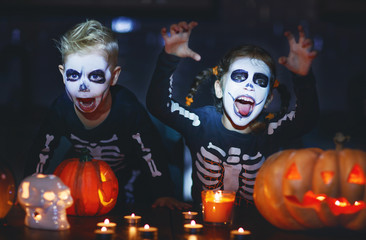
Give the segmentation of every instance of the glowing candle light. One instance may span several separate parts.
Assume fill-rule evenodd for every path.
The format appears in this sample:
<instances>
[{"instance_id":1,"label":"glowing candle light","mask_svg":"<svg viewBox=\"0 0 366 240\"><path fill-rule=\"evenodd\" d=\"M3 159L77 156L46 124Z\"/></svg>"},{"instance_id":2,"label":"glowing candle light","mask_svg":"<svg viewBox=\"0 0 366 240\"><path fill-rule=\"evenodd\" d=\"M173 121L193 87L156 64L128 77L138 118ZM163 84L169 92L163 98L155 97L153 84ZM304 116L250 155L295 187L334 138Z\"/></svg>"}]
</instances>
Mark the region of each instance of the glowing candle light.
<instances>
[{"instance_id":1,"label":"glowing candle light","mask_svg":"<svg viewBox=\"0 0 366 240\"><path fill-rule=\"evenodd\" d=\"M205 223L212 224L227 224L231 223L232 211L235 199L235 192L231 191L221 191L223 190L215 191L208 190L206 191L202 191L203 215L203 219Z\"/></svg>"},{"instance_id":2,"label":"glowing candle light","mask_svg":"<svg viewBox=\"0 0 366 240\"><path fill-rule=\"evenodd\" d=\"M98 229L93 232L96 234L96 239L99 240L108 240L112 239L112 237L114 233L114 231L103 226L101 229Z\"/></svg>"},{"instance_id":3,"label":"glowing candle light","mask_svg":"<svg viewBox=\"0 0 366 240\"><path fill-rule=\"evenodd\" d=\"M239 228L237 229L239 230L232 230L230 235L232 240L247 240L251 239L251 232L249 230L245 230L241 227Z\"/></svg>"},{"instance_id":4,"label":"glowing candle light","mask_svg":"<svg viewBox=\"0 0 366 240\"><path fill-rule=\"evenodd\" d=\"M97 223L97 226L101 228L103 227L107 227L106 228L114 231L115 227L116 227L116 223L112 222L109 222L111 221L107 218L103 221L105 222L101 222Z\"/></svg>"},{"instance_id":5,"label":"glowing candle light","mask_svg":"<svg viewBox=\"0 0 366 240\"><path fill-rule=\"evenodd\" d=\"M184 224L184 228L188 233L192 234L196 234L200 232L202 230L203 226L202 224L198 224L194 221L196 220L192 220L189 224Z\"/></svg>"},{"instance_id":6,"label":"glowing candle light","mask_svg":"<svg viewBox=\"0 0 366 240\"><path fill-rule=\"evenodd\" d=\"M182 212L182 213L184 217L184 219L189 220L195 219L197 217L198 213L193 211L190 211L186 212Z\"/></svg>"},{"instance_id":7,"label":"glowing candle light","mask_svg":"<svg viewBox=\"0 0 366 240\"><path fill-rule=\"evenodd\" d=\"M143 239L154 239L157 234L157 228L155 227L151 227L147 224L145 224L144 227L142 227L138 228L139 234L140 232L140 237Z\"/></svg>"},{"instance_id":8,"label":"glowing candle light","mask_svg":"<svg viewBox=\"0 0 366 240\"><path fill-rule=\"evenodd\" d=\"M133 213L130 215L124 216L124 218L129 225L138 225L141 219L141 216L138 216Z\"/></svg>"}]
</instances>

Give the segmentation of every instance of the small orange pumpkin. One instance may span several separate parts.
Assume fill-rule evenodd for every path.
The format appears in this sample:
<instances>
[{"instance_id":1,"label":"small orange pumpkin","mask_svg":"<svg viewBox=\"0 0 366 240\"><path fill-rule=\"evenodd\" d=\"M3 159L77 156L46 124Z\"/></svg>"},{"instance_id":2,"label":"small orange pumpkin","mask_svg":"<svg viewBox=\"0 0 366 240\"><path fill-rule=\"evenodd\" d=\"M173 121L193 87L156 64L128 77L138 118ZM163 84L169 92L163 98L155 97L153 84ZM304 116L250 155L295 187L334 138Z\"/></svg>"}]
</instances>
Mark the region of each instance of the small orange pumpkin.
<instances>
[{"instance_id":1,"label":"small orange pumpkin","mask_svg":"<svg viewBox=\"0 0 366 240\"><path fill-rule=\"evenodd\" d=\"M70 189L72 198L74 199L74 204L67 209L67 214L81 216L97 216L105 214L112 210L117 201L118 193L118 181L113 171L107 163L101 160L92 159L87 149L83 150L80 158L67 159L60 163L53 174L57 175Z\"/></svg>"},{"instance_id":2,"label":"small orange pumpkin","mask_svg":"<svg viewBox=\"0 0 366 240\"><path fill-rule=\"evenodd\" d=\"M257 175L253 195L255 204L260 213L271 223L280 228L290 230L310 229L341 226L348 229L357 230L366 229L366 176L366 152L354 149L323 150L316 148L294 150L284 150L271 155L262 166Z\"/></svg>"},{"instance_id":3,"label":"small orange pumpkin","mask_svg":"<svg viewBox=\"0 0 366 240\"><path fill-rule=\"evenodd\" d=\"M0 223L1 221L0 228L3 221L2 221L6 216L11 209L14 204L15 200L16 189L14 176L12 172L7 166L3 165L2 160L1 158L0 161Z\"/></svg>"}]
</instances>

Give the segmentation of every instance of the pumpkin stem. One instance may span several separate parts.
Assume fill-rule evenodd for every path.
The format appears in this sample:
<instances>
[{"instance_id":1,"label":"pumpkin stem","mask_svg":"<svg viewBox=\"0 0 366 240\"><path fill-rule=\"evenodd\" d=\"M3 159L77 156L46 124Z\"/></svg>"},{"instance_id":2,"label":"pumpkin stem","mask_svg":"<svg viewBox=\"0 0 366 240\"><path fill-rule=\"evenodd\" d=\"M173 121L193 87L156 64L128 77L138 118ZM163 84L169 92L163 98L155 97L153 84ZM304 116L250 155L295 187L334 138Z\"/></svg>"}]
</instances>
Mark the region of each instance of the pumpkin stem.
<instances>
[{"instance_id":1,"label":"pumpkin stem","mask_svg":"<svg viewBox=\"0 0 366 240\"><path fill-rule=\"evenodd\" d=\"M80 162L86 162L91 161L92 157L90 154L90 151L86 148L84 148L80 150Z\"/></svg>"},{"instance_id":2,"label":"pumpkin stem","mask_svg":"<svg viewBox=\"0 0 366 240\"><path fill-rule=\"evenodd\" d=\"M350 136L346 136L342 133L341 132L337 132L334 138L333 139L334 142L336 146L336 150L342 150L343 148L343 144L348 141L350 140Z\"/></svg>"}]
</instances>

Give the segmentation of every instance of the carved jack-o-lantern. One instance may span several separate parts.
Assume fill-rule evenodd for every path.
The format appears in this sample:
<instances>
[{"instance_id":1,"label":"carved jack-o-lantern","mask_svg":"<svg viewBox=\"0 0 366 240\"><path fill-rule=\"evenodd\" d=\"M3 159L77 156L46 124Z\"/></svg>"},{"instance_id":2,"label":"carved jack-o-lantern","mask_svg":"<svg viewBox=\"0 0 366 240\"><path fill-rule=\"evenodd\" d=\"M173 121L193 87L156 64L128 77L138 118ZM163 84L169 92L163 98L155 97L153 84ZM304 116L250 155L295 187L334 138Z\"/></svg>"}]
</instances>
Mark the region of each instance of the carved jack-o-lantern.
<instances>
[{"instance_id":1,"label":"carved jack-o-lantern","mask_svg":"<svg viewBox=\"0 0 366 240\"><path fill-rule=\"evenodd\" d=\"M92 159L87 149L83 149L82 154L80 158L73 158L64 160L55 170L54 174L60 177L65 184L70 187L71 193L75 203L69 208L67 209L67 213L71 215L86 216L94 216L106 214L113 209L117 202L118 192L118 181L113 171L105 161Z\"/></svg>"},{"instance_id":2,"label":"carved jack-o-lantern","mask_svg":"<svg viewBox=\"0 0 366 240\"><path fill-rule=\"evenodd\" d=\"M285 150L274 154L269 157L258 172L254 189L254 198L255 204L261 214L271 223L277 227L290 230L342 226L346 228L356 230L366 228L366 174L366 153L360 150L342 149L324 151L316 148L295 150Z\"/></svg>"}]
</instances>

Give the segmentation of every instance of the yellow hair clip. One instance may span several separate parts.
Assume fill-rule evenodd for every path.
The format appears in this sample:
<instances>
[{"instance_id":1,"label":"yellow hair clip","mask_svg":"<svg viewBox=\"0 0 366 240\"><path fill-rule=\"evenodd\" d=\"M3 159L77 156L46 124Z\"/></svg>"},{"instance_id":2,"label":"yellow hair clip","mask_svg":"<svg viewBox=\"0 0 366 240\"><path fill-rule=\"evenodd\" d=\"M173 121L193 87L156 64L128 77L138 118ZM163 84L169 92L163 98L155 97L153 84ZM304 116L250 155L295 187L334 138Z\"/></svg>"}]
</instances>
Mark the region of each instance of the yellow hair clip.
<instances>
[{"instance_id":1,"label":"yellow hair clip","mask_svg":"<svg viewBox=\"0 0 366 240\"><path fill-rule=\"evenodd\" d=\"M218 74L218 66L216 66L212 68L212 72L216 77Z\"/></svg>"},{"instance_id":2,"label":"yellow hair clip","mask_svg":"<svg viewBox=\"0 0 366 240\"><path fill-rule=\"evenodd\" d=\"M273 113L269 113L266 117L265 115L265 119L266 119L270 120L274 118L274 114Z\"/></svg>"},{"instance_id":3,"label":"yellow hair clip","mask_svg":"<svg viewBox=\"0 0 366 240\"><path fill-rule=\"evenodd\" d=\"M191 106L191 105L193 102L193 98L191 97L186 96L185 100L186 98L186 106Z\"/></svg>"}]
</instances>

